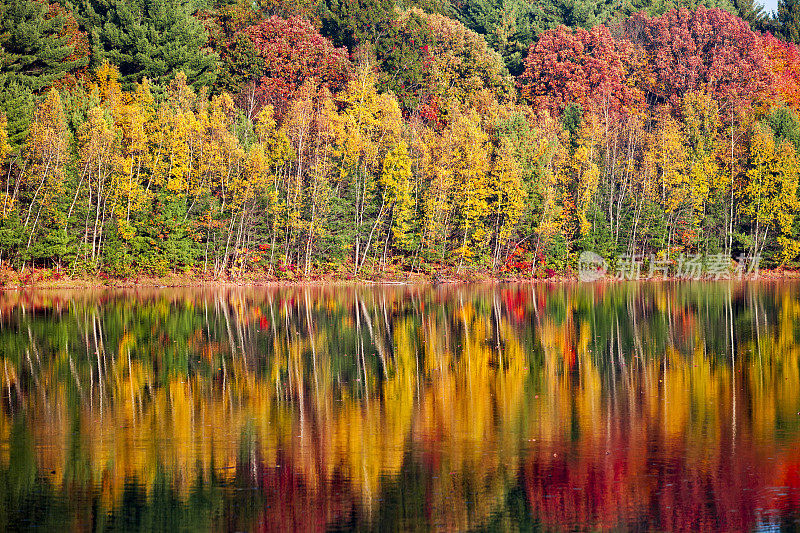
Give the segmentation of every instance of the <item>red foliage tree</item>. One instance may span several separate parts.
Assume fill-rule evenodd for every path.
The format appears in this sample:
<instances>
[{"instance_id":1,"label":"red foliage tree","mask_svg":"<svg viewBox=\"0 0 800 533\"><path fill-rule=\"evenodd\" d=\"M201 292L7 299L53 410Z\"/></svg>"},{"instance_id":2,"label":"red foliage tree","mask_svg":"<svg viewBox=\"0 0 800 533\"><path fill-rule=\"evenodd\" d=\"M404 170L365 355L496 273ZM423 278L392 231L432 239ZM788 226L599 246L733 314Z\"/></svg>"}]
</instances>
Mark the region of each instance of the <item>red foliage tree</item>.
<instances>
[{"instance_id":1,"label":"red foliage tree","mask_svg":"<svg viewBox=\"0 0 800 533\"><path fill-rule=\"evenodd\" d=\"M277 117L281 117L288 103L305 80L312 77L317 79L321 85L335 92L345 86L350 74L350 64L346 49L335 47L330 40L320 35L308 20L298 17L284 19L274 16L257 24L245 28L238 36L240 40L244 39L252 43L252 50L257 57L260 72L254 72L256 84L253 94L259 105L273 105Z\"/></svg>"},{"instance_id":2,"label":"red foliage tree","mask_svg":"<svg viewBox=\"0 0 800 533\"><path fill-rule=\"evenodd\" d=\"M568 28L561 26L555 29L544 32L536 43L531 45L525 64L526 68L519 81L520 93L537 108L559 113L570 102L580 103L584 109L603 114L608 111L618 112L626 106L637 104L641 95L626 83L628 67L634 49L627 40L614 40L606 26L598 26L588 31L579 28L574 32Z\"/></svg>"},{"instance_id":3,"label":"red foliage tree","mask_svg":"<svg viewBox=\"0 0 800 533\"><path fill-rule=\"evenodd\" d=\"M68 36L67 46L73 47L73 52L63 60L69 62L76 60L80 60L80 66L67 72L65 76L54 84L57 87L74 87L80 80L85 78L88 72L89 59L91 52L91 47L86 32L80 30L80 27L71 11L56 3L48 4L47 19L60 16L63 17L64 23L61 29L61 36Z\"/></svg>"},{"instance_id":4,"label":"red foliage tree","mask_svg":"<svg viewBox=\"0 0 800 533\"><path fill-rule=\"evenodd\" d=\"M651 18L643 12L633 15L624 23L625 35L630 41L643 48L647 59L647 74L641 77L650 104L669 103L675 111L679 111L682 98L689 91L706 90L720 105L723 114L738 106L748 104L770 87L770 78L759 36L754 33L746 22L721 9L706 9L701 6L693 11L684 9L670 11L660 16Z\"/></svg>"},{"instance_id":5,"label":"red foliage tree","mask_svg":"<svg viewBox=\"0 0 800 533\"><path fill-rule=\"evenodd\" d=\"M763 47L767 60L767 67L772 76L774 92L784 101L782 102L796 111L800 111L800 51L795 44L783 42L767 32L762 38Z\"/></svg>"}]
</instances>

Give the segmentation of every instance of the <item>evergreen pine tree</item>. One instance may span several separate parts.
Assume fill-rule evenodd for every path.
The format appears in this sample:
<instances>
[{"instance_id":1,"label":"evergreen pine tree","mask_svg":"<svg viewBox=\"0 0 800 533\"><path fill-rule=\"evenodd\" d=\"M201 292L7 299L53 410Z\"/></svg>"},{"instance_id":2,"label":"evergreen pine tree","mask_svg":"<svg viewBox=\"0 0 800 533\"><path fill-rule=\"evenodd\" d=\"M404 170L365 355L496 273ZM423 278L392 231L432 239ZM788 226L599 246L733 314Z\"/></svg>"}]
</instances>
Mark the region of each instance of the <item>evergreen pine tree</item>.
<instances>
[{"instance_id":1,"label":"evergreen pine tree","mask_svg":"<svg viewBox=\"0 0 800 533\"><path fill-rule=\"evenodd\" d=\"M48 17L47 3L31 0L0 0L0 71L6 82L15 81L33 92L38 93L63 77L68 71L86 65L86 58L67 59L74 51L74 46L69 45L70 36L62 34L65 21L63 16L59 15Z\"/></svg>"},{"instance_id":2,"label":"evergreen pine tree","mask_svg":"<svg viewBox=\"0 0 800 533\"><path fill-rule=\"evenodd\" d=\"M48 16L48 4L35 0L0 0L0 113L7 115L9 144L17 150L24 141L34 109L34 96L64 77L68 71L85 66L87 58L70 59L75 47L69 44L70 35L62 35L65 21L62 15Z\"/></svg>"},{"instance_id":3,"label":"evergreen pine tree","mask_svg":"<svg viewBox=\"0 0 800 533\"><path fill-rule=\"evenodd\" d=\"M35 107L33 94L30 89L14 79L13 75L6 73L0 73L0 113L6 114L8 141L13 150L17 151L23 144L27 135L30 123Z\"/></svg>"},{"instance_id":4,"label":"evergreen pine tree","mask_svg":"<svg viewBox=\"0 0 800 533\"><path fill-rule=\"evenodd\" d=\"M484 36L488 44L501 54L511 75L519 75L524 69L523 60L530 45L541 32L564 23L558 5L549 1L530 3L520 0L467 0L458 4L455 15L465 26Z\"/></svg>"},{"instance_id":5,"label":"evergreen pine tree","mask_svg":"<svg viewBox=\"0 0 800 533\"><path fill-rule=\"evenodd\" d=\"M757 31L763 31L767 20L767 16L762 5L755 0L734 0L734 4L736 8L738 16L750 24L751 28Z\"/></svg>"},{"instance_id":6,"label":"evergreen pine tree","mask_svg":"<svg viewBox=\"0 0 800 533\"><path fill-rule=\"evenodd\" d=\"M95 56L119 67L123 88L130 89L145 76L158 84L169 82L179 70L185 73L190 84L195 86L210 85L214 80L217 55L205 49L208 36L202 24L191 15L189 4L180 0L85 0L82 11L82 21L92 38Z\"/></svg>"},{"instance_id":7,"label":"evergreen pine tree","mask_svg":"<svg viewBox=\"0 0 800 533\"><path fill-rule=\"evenodd\" d=\"M104 24L114 16L114 0L82 0L76 8L75 12L83 29L85 30L89 37L91 49L91 61L90 68L94 71L103 63L103 48L101 40L101 31Z\"/></svg>"},{"instance_id":8,"label":"evergreen pine tree","mask_svg":"<svg viewBox=\"0 0 800 533\"><path fill-rule=\"evenodd\" d=\"M786 41L796 43L800 43L800 2L797 0L778 0L777 11L776 30L777 36Z\"/></svg>"},{"instance_id":9,"label":"evergreen pine tree","mask_svg":"<svg viewBox=\"0 0 800 533\"><path fill-rule=\"evenodd\" d=\"M740 12L737 4L741 3L737 0L632 0L622 14L626 16L630 15L638 11L644 10L651 16L656 16L661 15L673 9L678 9L685 8L690 10L694 10L701 5L708 9L717 8L722 9L730 13L738 16ZM743 4L750 0L744 0Z\"/></svg>"}]
</instances>

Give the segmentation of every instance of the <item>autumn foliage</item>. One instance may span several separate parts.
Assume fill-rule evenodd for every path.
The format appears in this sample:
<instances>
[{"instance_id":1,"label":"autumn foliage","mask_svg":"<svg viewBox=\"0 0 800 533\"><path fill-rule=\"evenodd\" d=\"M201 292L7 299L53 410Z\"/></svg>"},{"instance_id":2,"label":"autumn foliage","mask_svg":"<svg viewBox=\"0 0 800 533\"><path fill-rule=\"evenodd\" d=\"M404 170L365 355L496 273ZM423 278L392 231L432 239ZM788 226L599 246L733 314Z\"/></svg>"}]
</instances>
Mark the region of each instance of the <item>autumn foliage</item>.
<instances>
[{"instance_id":1,"label":"autumn foliage","mask_svg":"<svg viewBox=\"0 0 800 533\"><path fill-rule=\"evenodd\" d=\"M687 255L707 254L734 262L743 255L762 255L769 266L800 266L799 57L796 46L751 30L747 23L723 9L672 9L654 17L643 12L590 28L559 26L541 32L529 48L520 77L511 77L503 58L512 48L509 34L490 41L511 48L494 50L481 34L443 14L415 7L387 9L383 2L351 4L317 17L309 7L272 6L289 18L256 10L245 1L199 14L204 24L171 4L147 3L148 24L169 28L211 47L177 58L165 32L149 46L186 70L166 69L155 60L138 65L135 55L118 48L95 54L105 41L128 43L146 29L125 17L123 4L98 36L86 21L102 18L100 3L81 19L64 7L45 8L34 0L20 0L23 8L4 11L24 25L34 21L44 29L39 48L25 45L21 32L0 33L8 73L0 75L0 102L3 106L0 261L21 269L30 264L75 272L162 273L177 269L213 276L308 277L320 273L349 277L431 273L440 269L524 277L573 272L582 251L598 252L615 269L621 256L640 258L646 268L657 262L672 273ZM23 66L35 64L42 74L29 75ZM108 58L124 58L124 73ZM48 58L63 57L57 69Z\"/></svg>"},{"instance_id":2,"label":"autumn foliage","mask_svg":"<svg viewBox=\"0 0 800 533\"><path fill-rule=\"evenodd\" d=\"M309 78L315 78L319 83L333 91L338 91L346 84L351 69L346 49L335 47L330 40L320 35L314 27L305 19L297 17L285 19L274 16L241 30L236 37L236 47L247 49L252 46L253 55L251 59L258 67L253 73L255 78L255 97L260 105L271 105L275 110L277 115L281 116L298 88Z\"/></svg>"},{"instance_id":3,"label":"autumn foliage","mask_svg":"<svg viewBox=\"0 0 800 533\"><path fill-rule=\"evenodd\" d=\"M486 93L501 101L507 101L513 97L513 86L500 56L489 48L482 37L459 23L442 15L426 13L418 8L413 8L401 14L390 29L387 38L377 46L377 56L381 70L380 83L396 95L407 113L416 112L427 120L436 121L451 98L461 102L470 102L480 95Z\"/></svg>"},{"instance_id":4,"label":"autumn foliage","mask_svg":"<svg viewBox=\"0 0 800 533\"><path fill-rule=\"evenodd\" d=\"M624 24L626 38L643 49L647 59L642 88L645 92L649 103L668 102L675 110L687 92L705 90L725 108L751 104L757 97L763 97L770 86L770 78L759 36L754 33L746 22L721 9L706 9L702 6L693 11L686 9L672 10L658 17L649 17L643 12L633 15Z\"/></svg>"},{"instance_id":5,"label":"autumn foliage","mask_svg":"<svg viewBox=\"0 0 800 533\"><path fill-rule=\"evenodd\" d=\"M762 38L762 44L766 57L768 70L773 80L773 87L779 98L788 106L796 111L800 111L800 52L796 44L783 42L767 32Z\"/></svg>"},{"instance_id":6,"label":"autumn foliage","mask_svg":"<svg viewBox=\"0 0 800 533\"><path fill-rule=\"evenodd\" d=\"M538 42L532 45L525 63L526 68L519 81L521 95L533 104L536 108L548 110L554 115L560 114L566 105L573 102L582 105L584 109L599 113L609 111L618 112L625 107L635 105L641 98L640 91L627 85L633 46L627 40L615 40L606 26L598 26L589 31L578 29L574 31L561 25L556 29L543 33Z\"/></svg>"},{"instance_id":7,"label":"autumn foliage","mask_svg":"<svg viewBox=\"0 0 800 533\"><path fill-rule=\"evenodd\" d=\"M621 37L614 38L605 26L598 26L589 31L578 29L573 31L563 26L543 33L538 42L531 45L524 72L520 78L520 93L539 108L555 112L562 110L567 103L575 102L598 113L608 109L617 111L626 106L635 106L644 100L651 105L667 103L677 112L684 96L691 91L707 91L726 108L748 105L758 98L765 98L770 87L771 75L761 40L744 21L723 10L699 7L692 12L686 9L672 10L660 16L650 17L641 11L625 21Z\"/></svg>"}]
</instances>

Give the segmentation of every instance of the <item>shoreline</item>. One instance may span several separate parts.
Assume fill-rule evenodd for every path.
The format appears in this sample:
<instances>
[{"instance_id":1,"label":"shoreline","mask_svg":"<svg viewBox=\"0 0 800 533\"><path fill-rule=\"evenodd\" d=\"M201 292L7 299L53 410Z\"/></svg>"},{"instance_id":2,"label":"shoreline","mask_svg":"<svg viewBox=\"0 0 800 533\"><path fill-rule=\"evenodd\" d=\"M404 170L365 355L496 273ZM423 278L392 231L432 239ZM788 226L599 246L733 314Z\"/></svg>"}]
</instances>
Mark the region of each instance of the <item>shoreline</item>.
<instances>
[{"instance_id":1,"label":"shoreline","mask_svg":"<svg viewBox=\"0 0 800 533\"><path fill-rule=\"evenodd\" d=\"M591 281L581 281L575 274L563 274L546 277L512 276L497 276L488 272L444 273L436 272L432 275L418 273L401 276L388 275L371 278L358 278L333 275L314 275L289 279L252 275L246 275L238 278L222 277L216 279L184 274L169 274L165 276L144 276L133 278L111 278L103 275L70 277L53 275L52 271L38 270L24 278L18 273L6 270L0 282L0 292L45 289L86 289L187 288L333 286L371 285L380 286L407 286L471 284L475 283L488 284L594 284L609 285L621 283L676 282L740 282L757 281L762 282L800 280L800 270L777 269L761 271L756 278L742 279L703 277L696 279L687 279L675 277L656 277L633 280L621 280L608 276Z\"/></svg>"}]
</instances>

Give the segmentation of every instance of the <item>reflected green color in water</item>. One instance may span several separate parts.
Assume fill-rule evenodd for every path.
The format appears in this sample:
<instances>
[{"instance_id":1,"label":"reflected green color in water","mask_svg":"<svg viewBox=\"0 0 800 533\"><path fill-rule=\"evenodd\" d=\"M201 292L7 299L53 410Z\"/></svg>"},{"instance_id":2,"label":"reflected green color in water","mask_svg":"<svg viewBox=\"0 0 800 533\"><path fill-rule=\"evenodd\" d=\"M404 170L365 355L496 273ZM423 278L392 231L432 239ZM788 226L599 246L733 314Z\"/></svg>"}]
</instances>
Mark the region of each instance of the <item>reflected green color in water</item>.
<instances>
[{"instance_id":1,"label":"reflected green color in water","mask_svg":"<svg viewBox=\"0 0 800 533\"><path fill-rule=\"evenodd\" d=\"M106 292L14 292L0 294L0 359L2 410L0 424L0 529L147 530L470 530L567 529L750 530L776 526L793 527L800 516L800 326L800 284L684 284L554 285L359 288L332 287Z\"/></svg>"}]
</instances>

